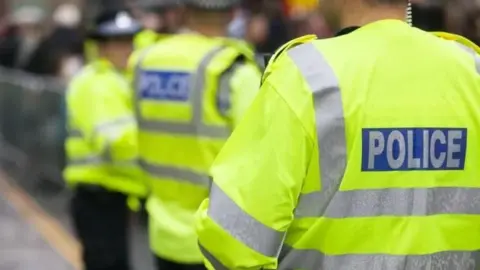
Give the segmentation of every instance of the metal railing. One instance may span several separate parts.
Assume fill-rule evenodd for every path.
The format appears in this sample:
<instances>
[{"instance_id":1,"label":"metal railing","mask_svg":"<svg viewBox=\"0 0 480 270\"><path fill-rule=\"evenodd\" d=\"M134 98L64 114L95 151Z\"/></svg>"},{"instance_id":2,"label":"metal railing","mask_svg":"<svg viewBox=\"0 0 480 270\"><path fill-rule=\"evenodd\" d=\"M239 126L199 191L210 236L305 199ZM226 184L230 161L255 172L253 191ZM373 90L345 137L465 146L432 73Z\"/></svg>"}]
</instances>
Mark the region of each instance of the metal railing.
<instances>
[{"instance_id":1,"label":"metal railing","mask_svg":"<svg viewBox=\"0 0 480 270\"><path fill-rule=\"evenodd\" d=\"M64 130L62 106L65 84L55 78L41 77L18 71L0 67L0 160L5 170L21 181L28 181L35 185L47 184L63 190L64 184L61 174L64 163L63 138Z\"/></svg>"}]
</instances>

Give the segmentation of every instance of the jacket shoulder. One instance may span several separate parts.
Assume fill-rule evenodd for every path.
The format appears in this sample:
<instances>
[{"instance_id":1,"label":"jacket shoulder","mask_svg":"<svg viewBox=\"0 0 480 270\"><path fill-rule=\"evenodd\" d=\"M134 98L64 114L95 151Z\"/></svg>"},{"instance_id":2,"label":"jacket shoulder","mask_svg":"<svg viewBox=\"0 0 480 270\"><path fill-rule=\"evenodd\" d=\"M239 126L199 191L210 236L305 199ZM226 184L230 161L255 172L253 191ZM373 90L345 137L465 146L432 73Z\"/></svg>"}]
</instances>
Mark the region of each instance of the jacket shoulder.
<instances>
[{"instance_id":1,"label":"jacket shoulder","mask_svg":"<svg viewBox=\"0 0 480 270\"><path fill-rule=\"evenodd\" d=\"M117 82L123 84L123 78L117 74L117 72L107 68L99 68L93 64L89 64L79 71L79 73L73 77L69 84L68 90L69 94L80 91L83 92L91 88L95 88L94 86L102 85L108 83L112 83L116 84Z\"/></svg>"},{"instance_id":2,"label":"jacket shoulder","mask_svg":"<svg viewBox=\"0 0 480 270\"><path fill-rule=\"evenodd\" d=\"M434 35L442 39L447 40L454 41L470 49L475 51L476 53L480 55L480 47L473 42L466 38L462 36L446 32L432 32Z\"/></svg>"},{"instance_id":3,"label":"jacket shoulder","mask_svg":"<svg viewBox=\"0 0 480 270\"><path fill-rule=\"evenodd\" d=\"M455 42L462 50L468 53L473 57L477 74L480 74L480 47L473 42L466 38L462 36L449 33L445 32L433 32L434 35L442 39Z\"/></svg>"},{"instance_id":4,"label":"jacket shoulder","mask_svg":"<svg viewBox=\"0 0 480 270\"><path fill-rule=\"evenodd\" d=\"M90 64L89 64L85 66L74 75L70 82L70 85L77 85L82 83L83 82L84 82L94 75L94 69L92 65Z\"/></svg>"},{"instance_id":5,"label":"jacket shoulder","mask_svg":"<svg viewBox=\"0 0 480 270\"><path fill-rule=\"evenodd\" d=\"M292 40L288 42L283 45L278 49L277 49L275 53L265 59L267 64L266 65L264 73L262 77L262 84L264 81L272 71L273 68L276 61L283 55L288 51L293 48L300 45L311 42L318 39L317 36L313 35L306 35Z\"/></svg>"}]
</instances>

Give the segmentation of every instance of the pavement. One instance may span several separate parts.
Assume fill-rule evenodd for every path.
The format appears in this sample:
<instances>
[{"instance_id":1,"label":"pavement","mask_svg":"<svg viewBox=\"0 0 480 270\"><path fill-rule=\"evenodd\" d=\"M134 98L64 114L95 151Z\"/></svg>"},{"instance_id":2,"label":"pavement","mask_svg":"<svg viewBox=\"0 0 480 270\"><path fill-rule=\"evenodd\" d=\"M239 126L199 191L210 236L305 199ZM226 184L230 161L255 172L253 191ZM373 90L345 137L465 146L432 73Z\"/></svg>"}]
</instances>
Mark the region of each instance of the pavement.
<instances>
[{"instance_id":1,"label":"pavement","mask_svg":"<svg viewBox=\"0 0 480 270\"><path fill-rule=\"evenodd\" d=\"M38 231L23 219L13 206L4 198L0 198L0 270L26 270L30 269L41 270L74 270L74 267L52 248L44 239Z\"/></svg>"},{"instance_id":2,"label":"pavement","mask_svg":"<svg viewBox=\"0 0 480 270\"><path fill-rule=\"evenodd\" d=\"M21 178L8 176L4 171L0 171L0 270L81 270L80 252L81 248L73 233L68 213L68 203L71 194L68 190L55 185L49 186L48 182L40 182L30 177ZM131 254L133 262L133 270L154 270L152 257L148 247L147 228L139 218L134 216L132 220L131 247Z\"/></svg>"}]
</instances>

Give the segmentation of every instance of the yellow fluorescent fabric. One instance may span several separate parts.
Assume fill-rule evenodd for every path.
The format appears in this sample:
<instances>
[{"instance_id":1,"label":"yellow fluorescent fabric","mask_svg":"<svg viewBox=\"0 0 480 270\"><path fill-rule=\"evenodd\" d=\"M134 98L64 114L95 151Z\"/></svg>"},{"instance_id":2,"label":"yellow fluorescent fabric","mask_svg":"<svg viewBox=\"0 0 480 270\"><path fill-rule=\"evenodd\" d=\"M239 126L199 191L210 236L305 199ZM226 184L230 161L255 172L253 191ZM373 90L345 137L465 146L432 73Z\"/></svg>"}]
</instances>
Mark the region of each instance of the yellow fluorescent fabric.
<instances>
[{"instance_id":1,"label":"yellow fluorescent fabric","mask_svg":"<svg viewBox=\"0 0 480 270\"><path fill-rule=\"evenodd\" d=\"M92 40L86 40L84 44L85 56L87 63L93 63L98 57L98 48L96 43Z\"/></svg>"},{"instance_id":2,"label":"yellow fluorescent fabric","mask_svg":"<svg viewBox=\"0 0 480 270\"><path fill-rule=\"evenodd\" d=\"M208 207L208 198L202 203L196 216L197 220L203 220L203 222L197 222L197 231L201 232L214 229L218 232L218 236L213 238L206 234L199 234L199 241L203 248L209 252L212 250L216 251L215 256L225 259L223 265L229 269L260 269L260 265L264 269L277 269L276 257L266 257L260 254L253 252L238 241L231 241L231 236L226 232L221 227L208 217L207 211ZM228 254L235 249L237 257ZM206 257L206 265L212 264ZM248 260L239 260L236 258L250 258ZM212 265L208 269L219 269ZM225 239L229 239L230 241L225 241ZM224 248L217 248L220 246ZM252 267L253 264L256 267Z\"/></svg>"},{"instance_id":3,"label":"yellow fluorescent fabric","mask_svg":"<svg viewBox=\"0 0 480 270\"><path fill-rule=\"evenodd\" d=\"M126 80L105 60L98 60L86 67L72 82L67 93L67 100L69 131L69 137L66 142L67 155L70 161L65 171L66 180L71 183L83 182L101 185L127 193L143 196L146 192L141 173L135 161L138 156L137 127L134 116L129 91L129 86Z\"/></svg>"},{"instance_id":4,"label":"yellow fluorescent fabric","mask_svg":"<svg viewBox=\"0 0 480 270\"><path fill-rule=\"evenodd\" d=\"M348 249L350 254L383 253L398 255L411 254L427 254L451 250L451 246L455 246L460 250L478 250L478 241L480 237L479 223L480 217L472 215L438 215L429 217L391 217L387 216L379 217L351 218L341 219L323 218L319 219L307 218L298 220L295 225L296 230L290 232L286 244L303 249L315 249L329 255L341 255ZM463 228L459 232L458 227ZM424 233L418 234L419 230ZM385 239L389 239L388 244Z\"/></svg>"},{"instance_id":5,"label":"yellow fluorescent fabric","mask_svg":"<svg viewBox=\"0 0 480 270\"><path fill-rule=\"evenodd\" d=\"M237 126L254 99L257 93L256 89L260 87L261 74L259 70L255 65L251 64L245 64L237 68L230 82L231 92L231 102L230 117L233 123L233 126Z\"/></svg>"},{"instance_id":6,"label":"yellow fluorescent fabric","mask_svg":"<svg viewBox=\"0 0 480 270\"><path fill-rule=\"evenodd\" d=\"M224 39L207 37L197 34L188 33L176 35L157 43L149 48L135 52L130 59L129 70L130 78L136 72L135 82L136 116L139 123L139 147L141 164L148 176L152 192L148 202L148 209L150 216L150 241L152 250L157 256L170 260L183 263L202 263L202 258L195 230L194 215L200 204L208 195L210 179L209 168L228 137L257 92L261 75L261 71L254 66L253 53L248 47ZM173 74L178 78L191 77L186 83L186 99L176 99L163 96L156 96L150 92L169 92L169 87L153 83L157 80L169 81ZM181 91L174 91L174 96Z\"/></svg>"},{"instance_id":7,"label":"yellow fluorescent fabric","mask_svg":"<svg viewBox=\"0 0 480 270\"><path fill-rule=\"evenodd\" d=\"M133 42L135 50L140 50L148 47L154 44L160 39L160 35L154 31L149 29L145 29L135 35Z\"/></svg>"},{"instance_id":8,"label":"yellow fluorescent fabric","mask_svg":"<svg viewBox=\"0 0 480 270\"><path fill-rule=\"evenodd\" d=\"M449 33L443 32L433 32L433 34L437 35L437 36L447 40L457 41L458 42L473 49L474 49L477 54L480 54L480 47L471 41L461 36Z\"/></svg>"},{"instance_id":9,"label":"yellow fluorescent fabric","mask_svg":"<svg viewBox=\"0 0 480 270\"><path fill-rule=\"evenodd\" d=\"M197 217L197 229L200 244L210 265L218 269L277 267L281 270L302 269L311 270L324 269L328 270L349 269L365 270L474 269L479 266L480 236L480 187L478 183L480 152L478 137L480 128L480 77L472 54L466 53L453 42L444 40L395 20L384 20L367 25L349 34L331 39L311 41L308 37L298 40L282 54L270 62L259 94L242 121L216 159L212 168L213 183L209 198L203 202ZM366 161L368 150L379 146L365 140L364 134L374 131L391 132L418 130L439 133L442 129L461 133L465 140L464 154L464 166L445 168L432 163L444 149L455 150L459 143L451 139L429 148L417 140L410 139L398 148L412 153L411 147L422 150L423 157L430 153L431 160L419 167L413 162L394 168L391 156L388 162L371 169ZM390 149L384 159L395 151ZM459 158L451 156L449 162ZM271 259L278 258L278 265Z\"/></svg>"},{"instance_id":10,"label":"yellow fluorescent fabric","mask_svg":"<svg viewBox=\"0 0 480 270\"><path fill-rule=\"evenodd\" d=\"M104 146L96 141L109 140L107 136L94 137L101 134L97 134L96 129L102 124L119 118L130 117L133 119L131 103L129 105L128 94L128 84L119 74L106 70L104 72L97 74L92 73L91 77L86 79L86 84L82 85L82 89L74 90L74 93L69 93L68 98L69 104L75 103L84 106L76 106L72 105L71 113L74 117L78 115L74 120L74 124L78 126L82 131L87 140L94 142L93 146L97 152L103 150ZM132 146L135 153L136 143L133 140L135 134L128 134L132 137L125 146ZM96 68L110 68L106 62L98 62ZM113 140L107 143L115 143L115 140ZM115 135L121 139L122 136Z\"/></svg>"},{"instance_id":11,"label":"yellow fluorescent fabric","mask_svg":"<svg viewBox=\"0 0 480 270\"><path fill-rule=\"evenodd\" d=\"M268 82L262 86L259 94L245 116L244 120L235 131L217 158L212 168L212 174L215 185L221 188L241 208L264 225L280 232L285 232L293 217L294 207L302 185L298 178L303 178L306 172L306 165L312 151L313 143L306 133L299 119L284 100ZM198 215L197 226L200 243L229 269L238 269L242 267L256 269L263 267L270 270L274 262L271 257L263 256L243 244L209 217L206 200ZM293 148L303 153L298 156L292 156ZM248 234L248 228L244 228L244 233ZM231 245L232 249L224 248Z\"/></svg>"},{"instance_id":12,"label":"yellow fluorescent fabric","mask_svg":"<svg viewBox=\"0 0 480 270\"><path fill-rule=\"evenodd\" d=\"M206 152L202 155L194 155L185 160L185 152L174 151L178 148L178 143L189 149L193 152L212 147L219 148L223 147L223 142L218 140L205 139L201 138L197 139L192 139L191 137L177 136L165 134L161 134L161 135L150 132L141 132L139 138L143 140L149 141L159 139L165 142L165 144L159 145L152 145L148 148L142 149L142 156L147 160L156 160L165 164L173 164L184 163L185 165L198 171L206 174L208 173L208 169L211 164L208 160L213 160L217 153ZM163 151L172 153L168 156L162 156L158 157L158 152Z\"/></svg>"}]
</instances>

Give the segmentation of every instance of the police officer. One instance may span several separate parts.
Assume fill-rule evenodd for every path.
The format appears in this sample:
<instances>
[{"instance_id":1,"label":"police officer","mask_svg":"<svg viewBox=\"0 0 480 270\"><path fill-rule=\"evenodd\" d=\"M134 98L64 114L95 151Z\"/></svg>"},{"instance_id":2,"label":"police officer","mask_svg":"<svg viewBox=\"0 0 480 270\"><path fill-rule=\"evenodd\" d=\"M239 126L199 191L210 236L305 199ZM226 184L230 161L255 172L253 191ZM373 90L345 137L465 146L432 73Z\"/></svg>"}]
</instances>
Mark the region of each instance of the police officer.
<instances>
[{"instance_id":1,"label":"police officer","mask_svg":"<svg viewBox=\"0 0 480 270\"><path fill-rule=\"evenodd\" d=\"M197 227L200 244L211 269L397 270L437 269L454 270L471 270L479 268L480 232L478 227L480 216L480 185L478 180L480 151L478 136L480 129L480 49L464 38L445 33L438 36L412 27L404 21L407 4L405 0L325 0L321 6L331 26L340 30L337 37L319 40L312 36L301 37L284 45L269 62L259 94L243 120L218 156L212 169L213 182L209 199L204 201L199 210Z\"/></svg>"},{"instance_id":2,"label":"police officer","mask_svg":"<svg viewBox=\"0 0 480 270\"><path fill-rule=\"evenodd\" d=\"M257 92L260 82L261 72L255 62L254 53L238 41L225 38L228 24L239 1L233 0L191 0L187 2L186 30L138 53L131 60L137 72L136 104L139 127L139 143L142 167L148 175L152 193L147 203L150 219L150 240L152 251L156 255L158 269L203 269L203 258L198 246L194 225L194 215L200 204L207 197L210 183L208 172L210 166L234 127L239 123L244 112Z\"/></svg>"},{"instance_id":3,"label":"police officer","mask_svg":"<svg viewBox=\"0 0 480 270\"><path fill-rule=\"evenodd\" d=\"M135 36L134 43L135 49L142 49L154 44L154 43L167 37L171 34L176 33L182 25L182 18L183 12L181 0L137 0L138 2L137 7L140 8L140 21L142 21L143 27L144 29Z\"/></svg>"},{"instance_id":4,"label":"police officer","mask_svg":"<svg viewBox=\"0 0 480 270\"><path fill-rule=\"evenodd\" d=\"M67 92L68 137L66 143L68 163L63 175L74 191L71 208L75 229L83 248L83 259L86 270L129 270L127 231L129 216L127 204L128 197L141 197L146 195L145 185L141 182L141 171L136 162L138 154L137 127L131 104L131 94L129 85L122 74L132 49L132 38L141 28L139 23L132 18L125 8L102 11L95 20L95 27L90 33L90 37L97 43L99 50L99 57L93 62L85 67L72 81Z\"/></svg>"}]
</instances>

